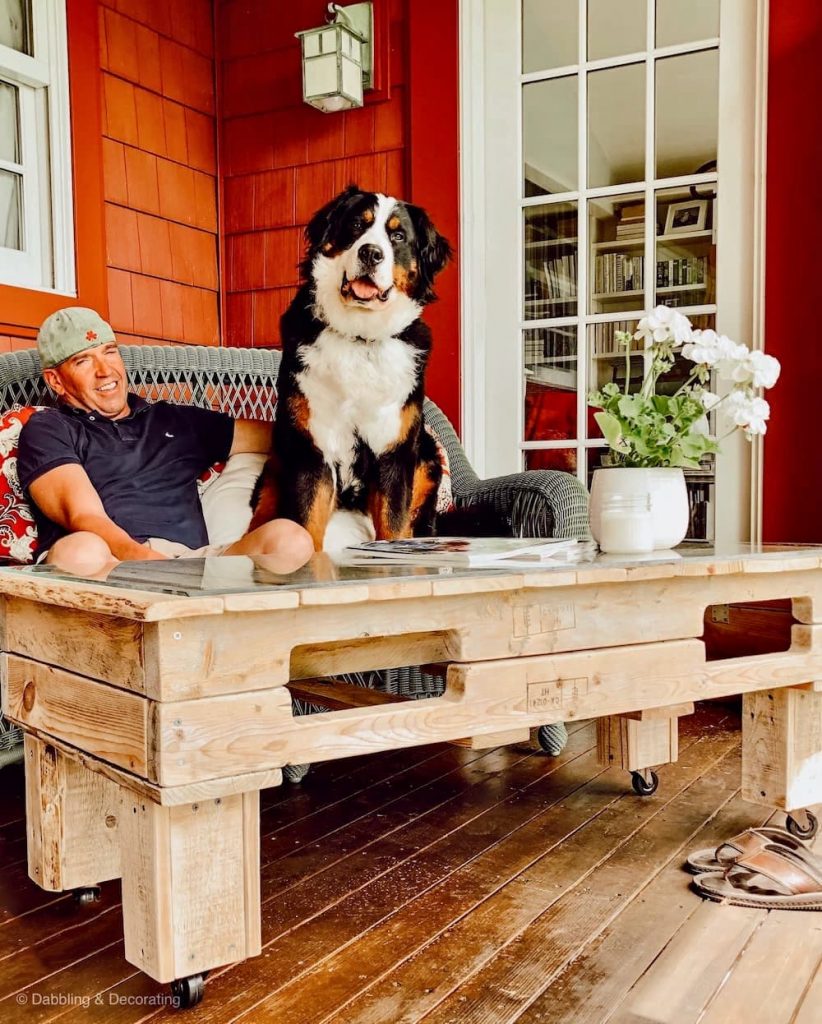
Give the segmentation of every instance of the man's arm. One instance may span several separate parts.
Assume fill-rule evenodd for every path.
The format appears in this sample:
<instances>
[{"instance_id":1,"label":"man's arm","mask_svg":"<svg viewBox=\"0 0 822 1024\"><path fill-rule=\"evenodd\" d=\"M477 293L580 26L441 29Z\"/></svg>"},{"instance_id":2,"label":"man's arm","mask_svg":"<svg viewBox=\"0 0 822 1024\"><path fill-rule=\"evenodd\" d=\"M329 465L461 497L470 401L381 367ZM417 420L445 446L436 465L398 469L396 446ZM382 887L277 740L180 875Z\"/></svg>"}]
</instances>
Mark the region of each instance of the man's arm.
<instances>
[{"instance_id":1,"label":"man's arm","mask_svg":"<svg viewBox=\"0 0 822 1024\"><path fill-rule=\"evenodd\" d=\"M83 467L77 464L66 464L45 472L30 484L29 491L34 501L45 515L70 533L85 531L95 534L107 543L114 557L121 560L144 560L165 558L134 539L124 530L113 522L106 513L102 501Z\"/></svg>"},{"instance_id":2,"label":"man's arm","mask_svg":"<svg viewBox=\"0 0 822 1024\"><path fill-rule=\"evenodd\" d=\"M241 453L250 453L267 454L271 449L272 423L243 419L235 420L233 440L230 455Z\"/></svg>"}]
</instances>

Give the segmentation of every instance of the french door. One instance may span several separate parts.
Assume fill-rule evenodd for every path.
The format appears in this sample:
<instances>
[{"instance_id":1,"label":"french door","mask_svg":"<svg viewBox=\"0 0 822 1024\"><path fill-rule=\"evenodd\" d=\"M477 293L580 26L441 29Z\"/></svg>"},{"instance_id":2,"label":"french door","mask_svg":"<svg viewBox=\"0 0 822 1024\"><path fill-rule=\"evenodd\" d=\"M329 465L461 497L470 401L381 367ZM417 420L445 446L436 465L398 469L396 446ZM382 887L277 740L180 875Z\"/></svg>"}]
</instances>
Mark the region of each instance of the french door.
<instances>
[{"instance_id":1,"label":"french door","mask_svg":"<svg viewBox=\"0 0 822 1024\"><path fill-rule=\"evenodd\" d=\"M747 344L759 345L758 287L761 238L759 182L761 101L758 72L766 26L758 0L462 0L463 214L464 425L469 452L488 476L530 468L572 471L588 484L593 470L607 461L607 449L586 402L589 390L610 381L641 381L646 360L639 345L627 355L615 345L615 331L633 329L643 311L661 303L681 309L697 327L713 327ZM693 539L746 539L752 530L750 446L734 437L724 444L724 455L689 473ZM676 391L685 370L676 366L663 386Z\"/></svg>"}]
</instances>

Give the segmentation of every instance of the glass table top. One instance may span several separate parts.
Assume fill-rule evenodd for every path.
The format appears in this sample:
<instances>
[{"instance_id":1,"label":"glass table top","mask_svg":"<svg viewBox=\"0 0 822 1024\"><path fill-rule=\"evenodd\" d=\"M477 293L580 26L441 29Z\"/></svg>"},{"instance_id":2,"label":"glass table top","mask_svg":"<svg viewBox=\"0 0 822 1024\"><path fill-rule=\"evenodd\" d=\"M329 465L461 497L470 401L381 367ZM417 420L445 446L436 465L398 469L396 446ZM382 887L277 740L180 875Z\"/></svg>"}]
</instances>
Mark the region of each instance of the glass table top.
<instances>
[{"instance_id":1,"label":"glass table top","mask_svg":"<svg viewBox=\"0 0 822 1024\"><path fill-rule=\"evenodd\" d=\"M582 577L588 570L683 562L724 562L740 559L778 560L787 557L821 564L822 545L763 545L737 544L716 548L702 544L682 545L675 550L654 552L648 555L603 555L591 544L585 543L560 557L548 559L532 568L506 567L503 561L493 567L426 566L417 564L387 564L383 566L348 564L341 557L318 554L297 571L283 574L276 571L276 562L265 556L238 556L122 562L108 573L85 577L69 573L54 565L0 566L0 578L9 573L33 579L95 585L117 589L178 596L197 596L263 592L275 590L304 590L312 588L401 582L410 580L521 575L536 571L542 573L575 571Z\"/></svg>"}]
</instances>

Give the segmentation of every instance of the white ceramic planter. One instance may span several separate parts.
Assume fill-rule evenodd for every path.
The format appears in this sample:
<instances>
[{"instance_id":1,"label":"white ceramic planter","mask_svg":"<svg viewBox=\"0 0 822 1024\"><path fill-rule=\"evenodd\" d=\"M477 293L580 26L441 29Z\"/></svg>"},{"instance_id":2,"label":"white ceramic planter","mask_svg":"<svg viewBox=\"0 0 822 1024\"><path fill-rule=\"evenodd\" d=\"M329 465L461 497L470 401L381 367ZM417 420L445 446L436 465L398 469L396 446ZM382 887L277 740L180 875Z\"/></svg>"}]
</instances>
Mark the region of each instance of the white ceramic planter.
<instances>
[{"instance_id":1,"label":"white ceramic planter","mask_svg":"<svg viewBox=\"0 0 822 1024\"><path fill-rule=\"evenodd\" d=\"M645 493L650 495L655 550L662 550L674 547L684 539L689 524L689 501L683 471L679 468L637 468L615 467L594 470L590 501L590 527L595 540L600 541L600 513L605 495L622 494L628 495Z\"/></svg>"}]
</instances>

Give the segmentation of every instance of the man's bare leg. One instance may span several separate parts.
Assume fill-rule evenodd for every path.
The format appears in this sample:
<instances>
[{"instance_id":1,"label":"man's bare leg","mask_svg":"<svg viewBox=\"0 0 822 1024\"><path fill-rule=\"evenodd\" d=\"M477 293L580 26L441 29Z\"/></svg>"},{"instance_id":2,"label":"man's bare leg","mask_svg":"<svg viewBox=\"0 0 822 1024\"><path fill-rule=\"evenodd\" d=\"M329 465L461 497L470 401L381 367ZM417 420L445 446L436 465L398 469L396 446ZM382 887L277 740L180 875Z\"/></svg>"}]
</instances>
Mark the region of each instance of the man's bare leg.
<instances>
[{"instance_id":1,"label":"man's bare leg","mask_svg":"<svg viewBox=\"0 0 822 1024\"><path fill-rule=\"evenodd\" d=\"M45 561L49 564L53 564L64 571L83 576L90 576L110 571L118 562L105 541L94 533L82 531L64 536L55 542L49 550Z\"/></svg>"},{"instance_id":2,"label":"man's bare leg","mask_svg":"<svg viewBox=\"0 0 822 1024\"><path fill-rule=\"evenodd\" d=\"M295 571L306 563L314 553L314 546L309 533L295 522L285 519L278 519L267 523L248 533L227 548L223 554L229 555L266 556L266 567L271 571L283 574Z\"/></svg>"}]
</instances>

